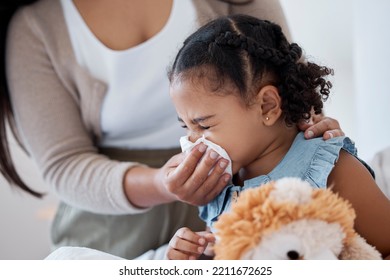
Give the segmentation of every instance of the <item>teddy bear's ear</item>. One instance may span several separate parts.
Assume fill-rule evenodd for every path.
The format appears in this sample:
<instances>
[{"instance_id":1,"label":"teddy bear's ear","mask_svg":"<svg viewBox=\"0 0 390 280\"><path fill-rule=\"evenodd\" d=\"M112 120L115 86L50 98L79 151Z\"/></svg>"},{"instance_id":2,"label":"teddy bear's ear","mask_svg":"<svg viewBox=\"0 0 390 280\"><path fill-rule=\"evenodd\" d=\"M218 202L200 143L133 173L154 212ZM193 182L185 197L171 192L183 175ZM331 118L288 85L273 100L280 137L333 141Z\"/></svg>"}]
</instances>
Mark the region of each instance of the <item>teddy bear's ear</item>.
<instances>
[{"instance_id":1,"label":"teddy bear's ear","mask_svg":"<svg viewBox=\"0 0 390 280\"><path fill-rule=\"evenodd\" d=\"M340 261L341 260L378 260L382 259L381 254L372 246L368 244L364 238L357 234L344 246L344 247L339 256Z\"/></svg>"}]
</instances>

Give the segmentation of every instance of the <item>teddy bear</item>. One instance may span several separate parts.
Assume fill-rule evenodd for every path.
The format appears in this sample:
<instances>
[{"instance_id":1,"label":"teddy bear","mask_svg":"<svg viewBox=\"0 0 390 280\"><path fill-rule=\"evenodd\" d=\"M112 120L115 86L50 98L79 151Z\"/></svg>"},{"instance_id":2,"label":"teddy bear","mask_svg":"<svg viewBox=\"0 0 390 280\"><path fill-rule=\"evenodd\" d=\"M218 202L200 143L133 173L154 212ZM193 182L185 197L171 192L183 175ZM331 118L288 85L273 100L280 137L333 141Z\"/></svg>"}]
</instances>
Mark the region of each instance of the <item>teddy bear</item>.
<instances>
[{"instance_id":1,"label":"teddy bear","mask_svg":"<svg viewBox=\"0 0 390 280\"><path fill-rule=\"evenodd\" d=\"M289 177L270 182L258 187L243 191L233 204L231 210L223 213L215 224L216 234L216 242L214 246L215 259L223 260L256 259L279 260L326 259L381 259L380 253L372 246L367 243L354 229L355 212L350 203L340 197L329 189L314 188L307 182L297 178Z\"/></svg>"}]
</instances>

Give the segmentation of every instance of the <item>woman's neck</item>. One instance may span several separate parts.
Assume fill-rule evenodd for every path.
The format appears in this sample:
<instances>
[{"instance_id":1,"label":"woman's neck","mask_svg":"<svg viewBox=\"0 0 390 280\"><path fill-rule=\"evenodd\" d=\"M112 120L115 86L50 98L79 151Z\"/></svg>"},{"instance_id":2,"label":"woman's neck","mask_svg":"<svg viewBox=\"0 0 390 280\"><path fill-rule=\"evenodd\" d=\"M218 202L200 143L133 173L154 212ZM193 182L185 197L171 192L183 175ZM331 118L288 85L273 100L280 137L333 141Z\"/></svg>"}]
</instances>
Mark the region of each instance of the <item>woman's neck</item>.
<instances>
[{"instance_id":1,"label":"woman's neck","mask_svg":"<svg viewBox=\"0 0 390 280\"><path fill-rule=\"evenodd\" d=\"M278 132L273 135L275 136L268 138L270 139L270 143L261 153L257 159L248 165L242 168L234 178L233 180L235 185L239 185L242 186L245 180L251 179L257 177L261 175L265 175L271 172L280 162L288 152L295 138L299 132L295 126L289 127L287 128L283 121L278 128L275 128Z\"/></svg>"},{"instance_id":2,"label":"woman's neck","mask_svg":"<svg viewBox=\"0 0 390 280\"><path fill-rule=\"evenodd\" d=\"M173 4L173 0L117 0L113 1L99 0L73 0L74 3L85 22L93 34L107 47L114 50L125 50L140 44L146 41L158 33L165 25L170 15Z\"/></svg>"}]
</instances>

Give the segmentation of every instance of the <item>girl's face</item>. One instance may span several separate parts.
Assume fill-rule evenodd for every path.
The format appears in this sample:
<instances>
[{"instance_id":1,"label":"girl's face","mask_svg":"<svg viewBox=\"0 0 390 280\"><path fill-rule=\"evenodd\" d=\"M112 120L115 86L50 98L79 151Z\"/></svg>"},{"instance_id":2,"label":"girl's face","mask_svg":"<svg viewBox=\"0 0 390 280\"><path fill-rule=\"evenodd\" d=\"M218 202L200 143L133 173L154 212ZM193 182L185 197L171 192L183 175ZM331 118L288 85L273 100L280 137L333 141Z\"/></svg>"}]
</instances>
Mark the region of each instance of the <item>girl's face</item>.
<instances>
[{"instance_id":1,"label":"girl's face","mask_svg":"<svg viewBox=\"0 0 390 280\"><path fill-rule=\"evenodd\" d=\"M249 108L236 96L232 94L226 95L219 95L209 90L205 86L195 85L190 81L176 81L170 86L170 94L177 112L179 121L187 131L190 141L194 142L203 135L209 140L219 145L225 149L232 161L233 174L237 173L241 168L245 167L257 159L261 151L262 133L264 136L264 126L261 120L261 108L255 104Z\"/></svg>"}]
</instances>

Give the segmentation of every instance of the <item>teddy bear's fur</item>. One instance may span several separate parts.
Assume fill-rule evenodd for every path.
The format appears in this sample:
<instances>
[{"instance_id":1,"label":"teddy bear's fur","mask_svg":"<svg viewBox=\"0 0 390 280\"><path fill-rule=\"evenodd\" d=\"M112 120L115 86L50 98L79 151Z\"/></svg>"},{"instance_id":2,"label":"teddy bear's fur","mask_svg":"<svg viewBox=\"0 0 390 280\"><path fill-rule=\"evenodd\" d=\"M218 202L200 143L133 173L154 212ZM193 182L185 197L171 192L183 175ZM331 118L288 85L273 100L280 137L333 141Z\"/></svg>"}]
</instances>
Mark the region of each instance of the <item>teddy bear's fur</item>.
<instances>
[{"instance_id":1,"label":"teddy bear's fur","mask_svg":"<svg viewBox=\"0 0 390 280\"><path fill-rule=\"evenodd\" d=\"M296 178L286 178L244 191L233 205L231 210L221 215L215 225L217 241L214 247L215 259L332 259L381 259L380 253L355 232L354 227L355 212L350 203L340 197L329 189L319 189L311 187L308 183Z\"/></svg>"}]
</instances>

